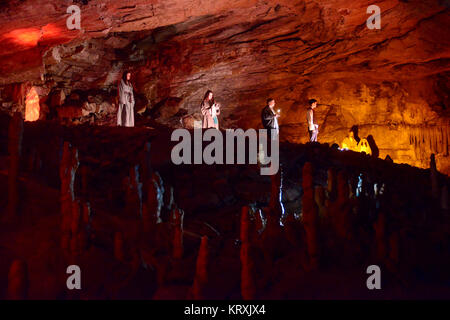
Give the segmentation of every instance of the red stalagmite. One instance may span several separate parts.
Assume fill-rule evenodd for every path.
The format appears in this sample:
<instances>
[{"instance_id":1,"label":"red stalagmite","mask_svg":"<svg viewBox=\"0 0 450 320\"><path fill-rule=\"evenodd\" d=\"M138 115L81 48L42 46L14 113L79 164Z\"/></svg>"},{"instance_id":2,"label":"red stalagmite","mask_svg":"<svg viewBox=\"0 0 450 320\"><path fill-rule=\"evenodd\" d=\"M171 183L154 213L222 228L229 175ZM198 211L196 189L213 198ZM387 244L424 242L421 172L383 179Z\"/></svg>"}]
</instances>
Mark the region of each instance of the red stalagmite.
<instances>
[{"instance_id":1,"label":"red stalagmite","mask_svg":"<svg viewBox=\"0 0 450 320\"><path fill-rule=\"evenodd\" d=\"M306 162L303 167L302 174L302 180L303 194L302 198L303 218L303 222L306 234L306 238L307 250L310 264L309 267L314 269L318 267L319 260L318 237L318 209L314 199L313 178L313 170L311 162Z\"/></svg>"},{"instance_id":2,"label":"red stalagmite","mask_svg":"<svg viewBox=\"0 0 450 320\"><path fill-rule=\"evenodd\" d=\"M27 265L25 261L19 260L14 260L9 270L8 277L8 283L7 298L11 300L24 300L28 298L28 290L29 286Z\"/></svg>"},{"instance_id":3,"label":"red stalagmite","mask_svg":"<svg viewBox=\"0 0 450 320\"><path fill-rule=\"evenodd\" d=\"M63 153L60 165L60 173L61 187L60 200L62 220L61 228L62 230L62 234L61 245L63 249L69 249L71 236L73 216L73 207L78 204L75 203L74 184L76 172L79 166L78 153L77 149L71 146L70 142L65 142L63 148Z\"/></svg>"},{"instance_id":4,"label":"red stalagmite","mask_svg":"<svg viewBox=\"0 0 450 320\"><path fill-rule=\"evenodd\" d=\"M244 300L251 300L255 299L256 293L256 288L254 276L254 263L251 256L251 246L249 237L250 229L249 207L243 207L241 213L241 227L240 231L241 243L240 257L241 261L241 295Z\"/></svg>"},{"instance_id":5,"label":"red stalagmite","mask_svg":"<svg viewBox=\"0 0 450 320\"><path fill-rule=\"evenodd\" d=\"M173 210L173 213L174 230L173 247L173 257L176 259L181 259L183 256L184 249L183 248L183 222L184 214L183 210L177 208Z\"/></svg>"},{"instance_id":6,"label":"red stalagmite","mask_svg":"<svg viewBox=\"0 0 450 320\"><path fill-rule=\"evenodd\" d=\"M10 158L9 164L8 181L8 201L7 212L8 218L12 218L17 215L19 191L18 190L18 180L20 160L22 149L23 130L24 130L23 120L20 113L16 112L12 118L9 125L8 134L8 150Z\"/></svg>"},{"instance_id":7,"label":"red stalagmite","mask_svg":"<svg viewBox=\"0 0 450 320\"><path fill-rule=\"evenodd\" d=\"M209 251L208 247L209 241L207 235L202 237L196 264L196 272L192 289L192 293L193 299L198 300L203 300L207 298L206 292L208 280L209 276L208 267Z\"/></svg>"}]
</instances>

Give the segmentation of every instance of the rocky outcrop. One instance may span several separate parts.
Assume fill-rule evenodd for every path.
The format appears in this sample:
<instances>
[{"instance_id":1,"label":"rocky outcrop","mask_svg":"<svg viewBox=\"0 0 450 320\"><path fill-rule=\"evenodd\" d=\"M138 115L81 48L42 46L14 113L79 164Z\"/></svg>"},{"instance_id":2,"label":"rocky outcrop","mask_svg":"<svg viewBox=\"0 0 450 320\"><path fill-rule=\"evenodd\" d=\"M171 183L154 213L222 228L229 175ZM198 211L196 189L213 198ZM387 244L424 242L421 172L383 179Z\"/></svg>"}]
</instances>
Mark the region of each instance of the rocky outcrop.
<instances>
[{"instance_id":1,"label":"rocky outcrop","mask_svg":"<svg viewBox=\"0 0 450 320\"><path fill-rule=\"evenodd\" d=\"M269 96L274 97L281 112L281 138L291 142L307 142L305 103L314 96L321 104L316 111L320 142L340 144L352 126L358 126L360 138L367 138L378 157L385 158L388 154L394 161L426 168L430 154L435 152L438 170L449 174L448 140L449 74L448 6L446 1L381 1L381 29L368 29L365 24L369 16L366 1L297 1L284 0L274 1L244 0L225 2L195 0L167 1L151 4L143 0L136 0L129 6L110 0L99 3L92 1L79 2L81 13L81 30L68 30L65 24L69 2L17 1L4 2L0 16L1 45L0 90L2 108L9 110L21 103L12 98L10 86L26 82L62 90L68 95L75 89L86 93L77 104L66 103L68 114L78 118L93 108L87 98L89 89L101 90L109 95L96 103L96 108L104 102L108 113L113 116L117 105L114 101L117 80L123 68L131 68L138 98L136 108L144 116L174 127L193 127L193 121L200 118L199 103L207 89L211 89L223 106L220 122L224 128L247 127L260 127L260 111ZM113 124L114 120L109 119L99 123Z\"/></svg>"}]
</instances>

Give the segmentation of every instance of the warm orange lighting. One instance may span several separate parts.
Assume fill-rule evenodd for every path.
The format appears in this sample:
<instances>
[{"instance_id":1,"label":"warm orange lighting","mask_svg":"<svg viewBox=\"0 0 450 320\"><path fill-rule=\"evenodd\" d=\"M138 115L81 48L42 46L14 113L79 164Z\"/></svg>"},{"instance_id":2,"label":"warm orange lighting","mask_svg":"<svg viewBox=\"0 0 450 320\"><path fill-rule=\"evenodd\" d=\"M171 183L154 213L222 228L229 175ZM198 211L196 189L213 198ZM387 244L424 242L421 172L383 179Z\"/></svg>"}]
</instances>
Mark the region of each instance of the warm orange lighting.
<instances>
[{"instance_id":1,"label":"warm orange lighting","mask_svg":"<svg viewBox=\"0 0 450 320\"><path fill-rule=\"evenodd\" d=\"M341 144L341 149L350 150L357 152L363 152L369 155L373 154L372 153L370 146L368 142L365 138L360 139L359 143L355 140L353 132L350 132L348 137L344 138L344 139Z\"/></svg>"},{"instance_id":2,"label":"warm orange lighting","mask_svg":"<svg viewBox=\"0 0 450 320\"><path fill-rule=\"evenodd\" d=\"M362 138L358 144L359 152L363 152L369 155L373 154L372 153L371 149L367 140L363 138L363 140Z\"/></svg>"},{"instance_id":3,"label":"warm orange lighting","mask_svg":"<svg viewBox=\"0 0 450 320\"><path fill-rule=\"evenodd\" d=\"M354 137L353 132L349 131L349 136L345 138L344 139L341 145L341 149L343 149L355 151L359 152L358 144Z\"/></svg>"},{"instance_id":4,"label":"warm orange lighting","mask_svg":"<svg viewBox=\"0 0 450 320\"><path fill-rule=\"evenodd\" d=\"M35 121L39 119L40 109L39 101L39 97L34 87L32 87L28 93L26 97L25 119L25 121Z\"/></svg>"},{"instance_id":5,"label":"warm orange lighting","mask_svg":"<svg viewBox=\"0 0 450 320\"><path fill-rule=\"evenodd\" d=\"M61 34L61 29L55 25L53 24L48 24L42 27L42 36L44 37L48 37L50 38L58 36Z\"/></svg>"},{"instance_id":6,"label":"warm orange lighting","mask_svg":"<svg viewBox=\"0 0 450 320\"><path fill-rule=\"evenodd\" d=\"M41 36L41 32L40 29L34 28L26 28L24 29L20 29L14 30L4 35L4 38L8 38L12 40L14 42L21 45L30 46L36 46Z\"/></svg>"}]
</instances>

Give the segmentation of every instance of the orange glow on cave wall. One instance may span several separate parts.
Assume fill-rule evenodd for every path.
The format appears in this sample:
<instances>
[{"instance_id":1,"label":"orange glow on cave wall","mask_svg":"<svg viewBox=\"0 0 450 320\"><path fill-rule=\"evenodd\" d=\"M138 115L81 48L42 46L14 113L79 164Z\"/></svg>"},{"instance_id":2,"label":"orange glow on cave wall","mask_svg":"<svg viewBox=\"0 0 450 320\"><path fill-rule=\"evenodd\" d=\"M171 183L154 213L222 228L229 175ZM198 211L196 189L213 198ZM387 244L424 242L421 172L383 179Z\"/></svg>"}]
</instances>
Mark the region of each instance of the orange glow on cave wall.
<instances>
[{"instance_id":1,"label":"orange glow on cave wall","mask_svg":"<svg viewBox=\"0 0 450 320\"><path fill-rule=\"evenodd\" d=\"M39 39L40 39L41 35L41 30L36 28L27 28L23 29L20 29L14 30L4 35L5 38L10 39L17 44L27 46L36 46Z\"/></svg>"},{"instance_id":2,"label":"orange glow on cave wall","mask_svg":"<svg viewBox=\"0 0 450 320\"><path fill-rule=\"evenodd\" d=\"M25 121L35 121L39 119L40 112L39 97L34 87L32 87L28 93L26 97L25 116Z\"/></svg>"}]
</instances>

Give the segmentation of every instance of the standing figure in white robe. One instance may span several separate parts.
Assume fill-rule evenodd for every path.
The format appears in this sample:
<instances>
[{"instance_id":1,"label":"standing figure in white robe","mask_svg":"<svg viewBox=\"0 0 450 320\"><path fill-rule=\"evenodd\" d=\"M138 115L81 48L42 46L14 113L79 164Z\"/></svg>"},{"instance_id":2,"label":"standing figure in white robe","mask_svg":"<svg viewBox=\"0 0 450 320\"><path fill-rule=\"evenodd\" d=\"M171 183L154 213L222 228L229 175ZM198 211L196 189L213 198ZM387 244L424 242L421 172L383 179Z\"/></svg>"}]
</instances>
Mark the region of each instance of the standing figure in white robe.
<instances>
[{"instance_id":1,"label":"standing figure in white robe","mask_svg":"<svg viewBox=\"0 0 450 320\"><path fill-rule=\"evenodd\" d=\"M135 103L133 91L133 87L130 81L131 77L131 73L127 71L123 75L122 79L121 79L118 87L119 97L119 105L117 117L117 125L119 126L134 127L134 107Z\"/></svg>"}]
</instances>

